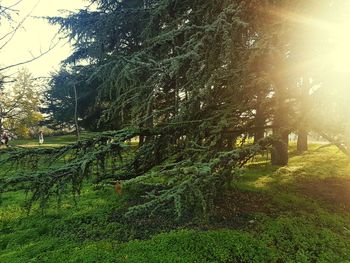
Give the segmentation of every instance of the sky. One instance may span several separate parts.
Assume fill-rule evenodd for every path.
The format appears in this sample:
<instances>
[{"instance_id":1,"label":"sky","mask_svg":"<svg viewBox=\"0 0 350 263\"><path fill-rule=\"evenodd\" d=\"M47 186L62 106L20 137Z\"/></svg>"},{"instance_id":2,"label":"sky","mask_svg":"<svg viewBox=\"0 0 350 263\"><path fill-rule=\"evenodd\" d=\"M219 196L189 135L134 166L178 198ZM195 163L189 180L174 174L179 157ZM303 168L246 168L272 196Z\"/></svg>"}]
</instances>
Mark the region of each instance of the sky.
<instances>
[{"instance_id":1,"label":"sky","mask_svg":"<svg viewBox=\"0 0 350 263\"><path fill-rule=\"evenodd\" d=\"M19 15L13 17L16 21L20 21L33 10L30 17L24 21L23 27L15 34L13 38L6 47L0 50L0 65L1 67L27 60L34 56L38 55L48 49L52 39L56 34L58 30L57 26L49 25L45 20L34 17L49 16L55 16L64 15L63 10L75 11L86 6L88 3L83 0L23 0L20 4L15 7L19 12ZM52 72L59 69L60 62L66 58L71 52L71 45L65 40L61 40L57 46L47 54L35 61L20 67L7 71L6 75L13 73L22 67L26 67L35 77L42 77L47 76ZM3 23L0 26L0 38L6 34L10 29L7 24ZM19 0L0 0L1 5L11 6Z\"/></svg>"}]
</instances>

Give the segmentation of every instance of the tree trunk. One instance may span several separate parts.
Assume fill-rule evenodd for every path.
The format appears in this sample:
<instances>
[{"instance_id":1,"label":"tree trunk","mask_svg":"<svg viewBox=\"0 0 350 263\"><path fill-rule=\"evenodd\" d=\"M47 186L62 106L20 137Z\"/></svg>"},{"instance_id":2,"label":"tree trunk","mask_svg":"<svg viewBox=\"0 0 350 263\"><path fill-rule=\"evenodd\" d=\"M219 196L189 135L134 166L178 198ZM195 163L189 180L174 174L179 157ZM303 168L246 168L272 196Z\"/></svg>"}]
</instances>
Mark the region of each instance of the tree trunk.
<instances>
[{"instance_id":1,"label":"tree trunk","mask_svg":"<svg viewBox=\"0 0 350 263\"><path fill-rule=\"evenodd\" d=\"M259 129L255 132L254 137L254 143L256 143L260 140L264 138L265 131L263 129Z\"/></svg>"},{"instance_id":2,"label":"tree trunk","mask_svg":"<svg viewBox=\"0 0 350 263\"><path fill-rule=\"evenodd\" d=\"M75 102L74 119L76 131L77 142L78 141L80 140L80 133L79 129L77 113L78 109L78 100L76 87L75 83L73 89L74 87Z\"/></svg>"},{"instance_id":3,"label":"tree trunk","mask_svg":"<svg viewBox=\"0 0 350 263\"><path fill-rule=\"evenodd\" d=\"M263 113L260 105L257 105L256 111L255 122L255 127L257 127L257 129L254 133L254 143L256 143L260 140L264 138L265 130L259 127L264 127L265 125L265 117ZM259 101L259 98L258 99Z\"/></svg>"},{"instance_id":4,"label":"tree trunk","mask_svg":"<svg viewBox=\"0 0 350 263\"><path fill-rule=\"evenodd\" d=\"M148 102L147 105L147 110L146 114L145 127L148 128L153 128L154 125L153 112L154 95L152 95L152 96ZM149 142L153 141L154 138L155 137L150 135L145 137L145 142Z\"/></svg>"},{"instance_id":5,"label":"tree trunk","mask_svg":"<svg viewBox=\"0 0 350 263\"><path fill-rule=\"evenodd\" d=\"M347 122L346 120L345 126L345 130L344 135L345 141L344 139L345 148L347 149L348 155L350 152L350 124L349 120Z\"/></svg>"},{"instance_id":6,"label":"tree trunk","mask_svg":"<svg viewBox=\"0 0 350 263\"><path fill-rule=\"evenodd\" d=\"M287 90L285 87L286 85L284 76L278 72L275 76L275 82L274 80L275 88L275 99L276 103L274 111L274 123L273 134L276 139L272 144L271 161L272 165L284 166L288 164L288 141L289 132L288 125L288 117L287 94ZM280 65L283 65L283 62L280 62Z\"/></svg>"},{"instance_id":7,"label":"tree trunk","mask_svg":"<svg viewBox=\"0 0 350 263\"><path fill-rule=\"evenodd\" d=\"M344 120L344 124L345 128L344 133L344 143L346 150L348 153L349 156L350 152L350 114L347 114L345 119ZM350 111L350 107L349 103L346 103L345 106L345 112L349 113Z\"/></svg>"},{"instance_id":8,"label":"tree trunk","mask_svg":"<svg viewBox=\"0 0 350 263\"><path fill-rule=\"evenodd\" d=\"M276 97L277 105L275 111L274 123L273 134L276 138L272 145L271 160L272 165L284 166L288 164L288 157L289 159L288 153L289 131L287 127L287 109L285 105L285 101L282 96L280 96L276 91Z\"/></svg>"},{"instance_id":9,"label":"tree trunk","mask_svg":"<svg viewBox=\"0 0 350 263\"><path fill-rule=\"evenodd\" d=\"M139 142L138 146L139 148L143 146L145 138L143 135L140 135L139 138Z\"/></svg>"},{"instance_id":10,"label":"tree trunk","mask_svg":"<svg viewBox=\"0 0 350 263\"><path fill-rule=\"evenodd\" d=\"M297 151L301 153L308 150L308 128L307 128L309 109L310 105L309 104L309 98L310 82L309 78L305 77L304 76L303 81L301 86L300 95L300 107L301 117L299 123L298 134L297 147Z\"/></svg>"},{"instance_id":11,"label":"tree trunk","mask_svg":"<svg viewBox=\"0 0 350 263\"><path fill-rule=\"evenodd\" d=\"M3 109L4 108L0 107L0 131L3 130L3 117L4 117L3 113Z\"/></svg>"},{"instance_id":12,"label":"tree trunk","mask_svg":"<svg viewBox=\"0 0 350 263\"><path fill-rule=\"evenodd\" d=\"M308 149L308 133L306 129L299 129L298 134L297 147L297 151L301 153L307 151Z\"/></svg>"},{"instance_id":13,"label":"tree trunk","mask_svg":"<svg viewBox=\"0 0 350 263\"><path fill-rule=\"evenodd\" d=\"M271 161L272 166L273 165L284 166L288 164L289 155L288 154L288 138L289 132L285 131L280 134L279 139L272 144ZM276 132L273 133L276 134Z\"/></svg>"}]
</instances>

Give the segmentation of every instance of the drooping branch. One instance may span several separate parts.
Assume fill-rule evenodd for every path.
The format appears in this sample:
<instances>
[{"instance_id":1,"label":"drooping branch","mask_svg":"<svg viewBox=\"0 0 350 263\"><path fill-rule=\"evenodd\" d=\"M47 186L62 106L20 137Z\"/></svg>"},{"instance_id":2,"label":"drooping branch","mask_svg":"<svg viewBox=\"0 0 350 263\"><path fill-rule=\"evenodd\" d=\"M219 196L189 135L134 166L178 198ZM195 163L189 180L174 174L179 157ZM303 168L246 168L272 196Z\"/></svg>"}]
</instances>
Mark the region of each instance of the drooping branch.
<instances>
[{"instance_id":1,"label":"drooping branch","mask_svg":"<svg viewBox=\"0 0 350 263\"><path fill-rule=\"evenodd\" d=\"M197 158L190 148L181 154L174 144L162 149L164 154L168 152L166 157L155 162L156 157L146 154L149 150L155 154L162 145L162 137L174 132L174 128L164 127L166 128L142 129L128 129L115 132L106 132L96 137L80 141L76 143L58 148L20 149L10 149L0 163L15 163L20 166L34 170L30 172L21 172L16 176L0 179L1 192L23 190L30 191L32 194L28 204L29 208L33 202L39 202L43 207L52 195L60 196L66 194L68 190L75 195L79 194L84 180L92 176L96 176L96 182L110 179L113 173L113 179L122 179L126 185L146 181L154 175L150 168L158 167L157 176L167 178L171 181L164 190L155 195L149 193L150 200L139 206L130 208L129 215L144 213L146 208L155 212L171 203L176 214L180 218L189 211L189 207L179 207L179 201L189 195L200 199L202 206L197 213L206 213L215 194L227 181L231 180L235 170L241 167L254 156L271 145L272 138L267 138L254 145L235 149L231 151L214 153L208 150L208 161L203 161L203 156ZM126 143L129 139L141 136L157 136L155 140L139 148ZM169 165L165 161L168 157L175 155L181 161ZM146 163L137 168L140 161ZM57 166L60 161L63 165ZM36 171L40 166L40 172Z\"/></svg>"},{"instance_id":2,"label":"drooping branch","mask_svg":"<svg viewBox=\"0 0 350 263\"><path fill-rule=\"evenodd\" d=\"M337 147L340 151L344 153L345 155L350 156L350 153L348 148L341 142L333 138L325 132L321 131L317 131L317 133L318 133L325 139Z\"/></svg>"}]
</instances>

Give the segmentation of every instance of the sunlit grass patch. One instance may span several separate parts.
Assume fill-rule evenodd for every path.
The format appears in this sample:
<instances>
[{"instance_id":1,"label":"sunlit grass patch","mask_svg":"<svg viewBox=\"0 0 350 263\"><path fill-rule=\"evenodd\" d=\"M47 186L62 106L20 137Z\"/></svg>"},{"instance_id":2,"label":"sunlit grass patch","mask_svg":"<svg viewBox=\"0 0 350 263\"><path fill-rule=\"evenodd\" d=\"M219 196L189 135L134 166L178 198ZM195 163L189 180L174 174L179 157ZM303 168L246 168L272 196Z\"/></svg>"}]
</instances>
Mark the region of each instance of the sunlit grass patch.
<instances>
[{"instance_id":1,"label":"sunlit grass patch","mask_svg":"<svg viewBox=\"0 0 350 263\"><path fill-rule=\"evenodd\" d=\"M300 155L292 155L287 166L283 167L275 167L266 162L260 160L249 163L245 168L245 172L239 179L238 184L243 187L258 188L262 189L272 187L273 185L292 184L297 178L318 178L322 179L330 177L343 177L350 176L350 168L349 159L334 146L323 147L319 145L311 145L310 150ZM293 152L293 145L290 150Z\"/></svg>"},{"instance_id":2,"label":"sunlit grass patch","mask_svg":"<svg viewBox=\"0 0 350 263\"><path fill-rule=\"evenodd\" d=\"M16 144L16 146L20 147L31 148L35 148L42 147L51 148L58 147L66 145L67 144L53 143L46 143L42 145L40 145L37 143L32 142L28 143Z\"/></svg>"},{"instance_id":3,"label":"sunlit grass patch","mask_svg":"<svg viewBox=\"0 0 350 263\"><path fill-rule=\"evenodd\" d=\"M39 145L39 143L38 138L22 139L17 139L10 141L9 145L12 147L20 146L21 147L57 147L62 146L73 143L77 141L76 135L74 134L68 134L70 135L52 136L44 136L44 143L43 145ZM97 134L93 132L83 132L80 137L82 140L85 139L93 137L93 136Z\"/></svg>"},{"instance_id":4,"label":"sunlit grass patch","mask_svg":"<svg viewBox=\"0 0 350 263\"><path fill-rule=\"evenodd\" d=\"M163 229L157 223L149 227L145 221L121 220L121 214L125 209L125 197L133 199L133 189L120 198L116 195L112 185L104 184L93 186L93 182L88 180L80 195L74 199L68 192L59 205L55 197L51 199L46 209L41 211L36 204L29 214L21 205L25 200L25 194L21 192L3 194L0 209L0 262L172 262L326 262L340 262L350 258L350 217L348 212L339 210L330 210L328 205L323 202L320 197L306 194L309 190L306 180L323 182L329 178L348 178L350 169L347 158L334 147L319 147L315 145L307 152L301 155L292 152L289 165L284 167L271 166L266 160L266 156L256 159L244 168L244 173L237 177L230 197L225 204L225 215L229 216L223 224L211 225L198 225L195 229L170 232L173 228L170 223ZM166 182L164 178L155 176L148 183ZM202 232L202 228L211 230ZM226 224L230 220L235 223Z\"/></svg>"}]
</instances>

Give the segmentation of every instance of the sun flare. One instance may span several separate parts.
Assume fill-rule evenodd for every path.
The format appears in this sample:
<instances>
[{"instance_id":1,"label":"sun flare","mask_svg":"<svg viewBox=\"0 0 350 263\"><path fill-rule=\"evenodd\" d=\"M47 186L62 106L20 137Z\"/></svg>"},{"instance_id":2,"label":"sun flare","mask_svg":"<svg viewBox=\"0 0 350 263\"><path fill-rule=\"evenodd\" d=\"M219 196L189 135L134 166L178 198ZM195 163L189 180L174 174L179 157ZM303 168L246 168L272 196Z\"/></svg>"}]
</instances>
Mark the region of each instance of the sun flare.
<instances>
[{"instance_id":1,"label":"sun flare","mask_svg":"<svg viewBox=\"0 0 350 263\"><path fill-rule=\"evenodd\" d=\"M346 5L347 8L344 11L344 13L340 20L337 24L333 25L332 30L330 33L330 41L332 45L332 49L330 53L330 61L329 61L336 71L343 72L350 72L350 9L349 5Z\"/></svg>"},{"instance_id":2,"label":"sun flare","mask_svg":"<svg viewBox=\"0 0 350 263\"><path fill-rule=\"evenodd\" d=\"M325 8L328 11L321 10L315 12L307 19L304 17L299 20L299 31L305 43L299 51L308 59L299 63L299 66L303 68L311 78L316 78L315 86L321 83L325 91L325 97L334 92L342 93L338 102L343 101L347 102L350 97L350 1L334 1L332 5Z\"/></svg>"}]
</instances>

